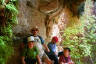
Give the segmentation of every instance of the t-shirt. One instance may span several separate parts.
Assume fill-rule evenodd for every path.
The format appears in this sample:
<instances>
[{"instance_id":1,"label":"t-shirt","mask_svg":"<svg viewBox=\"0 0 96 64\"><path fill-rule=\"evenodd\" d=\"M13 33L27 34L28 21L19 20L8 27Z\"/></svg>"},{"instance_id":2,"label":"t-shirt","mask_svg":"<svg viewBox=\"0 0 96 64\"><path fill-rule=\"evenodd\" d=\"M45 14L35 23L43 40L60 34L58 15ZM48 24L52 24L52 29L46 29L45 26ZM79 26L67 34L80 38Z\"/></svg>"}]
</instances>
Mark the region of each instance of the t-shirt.
<instances>
[{"instance_id":1,"label":"t-shirt","mask_svg":"<svg viewBox=\"0 0 96 64\"><path fill-rule=\"evenodd\" d=\"M41 59L44 53L44 50L42 44L38 42L35 42L35 44L38 49L40 53L39 52L39 56Z\"/></svg>"},{"instance_id":2,"label":"t-shirt","mask_svg":"<svg viewBox=\"0 0 96 64\"><path fill-rule=\"evenodd\" d=\"M39 43L44 44L44 41L42 37L40 36L34 36L34 37L36 41L37 42L41 42ZM23 43L26 44L27 44L28 41L27 40L28 36L29 37L34 35L28 35L27 37L23 38Z\"/></svg>"},{"instance_id":3,"label":"t-shirt","mask_svg":"<svg viewBox=\"0 0 96 64\"><path fill-rule=\"evenodd\" d=\"M50 43L49 42L48 47L50 50L50 52L54 52L55 54L56 50L56 44Z\"/></svg>"},{"instance_id":4,"label":"t-shirt","mask_svg":"<svg viewBox=\"0 0 96 64\"><path fill-rule=\"evenodd\" d=\"M44 54L44 50L42 45L44 44L44 41L42 37L40 36L33 36L35 41L35 44L39 51L39 55L41 59L43 55ZM26 45L27 42L27 38L28 36L23 40ZM31 36L33 35L28 35Z\"/></svg>"},{"instance_id":5,"label":"t-shirt","mask_svg":"<svg viewBox=\"0 0 96 64\"><path fill-rule=\"evenodd\" d=\"M23 52L22 51L22 56L24 56L28 58L36 59L36 57L39 53L38 49L35 45L32 49L28 48L25 48Z\"/></svg>"},{"instance_id":6,"label":"t-shirt","mask_svg":"<svg viewBox=\"0 0 96 64\"><path fill-rule=\"evenodd\" d=\"M39 52L39 56L41 59L44 53L44 49L41 42L40 37L36 36L34 36L35 44L37 48L38 48L40 53Z\"/></svg>"},{"instance_id":7,"label":"t-shirt","mask_svg":"<svg viewBox=\"0 0 96 64\"><path fill-rule=\"evenodd\" d=\"M63 56L65 55L61 55L59 58L59 62L61 62L66 63L71 62L71 57L70 56L68 57Z\"/></svg>"}]
</instances>

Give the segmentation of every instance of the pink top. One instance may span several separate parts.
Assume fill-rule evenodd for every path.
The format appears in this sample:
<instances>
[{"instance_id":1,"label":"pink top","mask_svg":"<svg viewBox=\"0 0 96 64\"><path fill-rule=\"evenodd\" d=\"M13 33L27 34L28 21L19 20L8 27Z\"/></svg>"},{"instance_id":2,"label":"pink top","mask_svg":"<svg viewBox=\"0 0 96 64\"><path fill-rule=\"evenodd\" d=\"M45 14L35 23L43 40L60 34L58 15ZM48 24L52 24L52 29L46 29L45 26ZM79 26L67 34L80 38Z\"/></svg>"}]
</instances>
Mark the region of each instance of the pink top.
<instances>
[{"instance_id":1,"label":"pink top","mask_svg":"<svg viewBox=\"0 0 96 64\"><path fill-rule=\"evenodd\" d=\"M71 61L71 57L70 56L68 57L63 56L65 55L61 55L59 58L59 62L62 63L60 62L67 63Z\"/></svg>"}]
</instances>

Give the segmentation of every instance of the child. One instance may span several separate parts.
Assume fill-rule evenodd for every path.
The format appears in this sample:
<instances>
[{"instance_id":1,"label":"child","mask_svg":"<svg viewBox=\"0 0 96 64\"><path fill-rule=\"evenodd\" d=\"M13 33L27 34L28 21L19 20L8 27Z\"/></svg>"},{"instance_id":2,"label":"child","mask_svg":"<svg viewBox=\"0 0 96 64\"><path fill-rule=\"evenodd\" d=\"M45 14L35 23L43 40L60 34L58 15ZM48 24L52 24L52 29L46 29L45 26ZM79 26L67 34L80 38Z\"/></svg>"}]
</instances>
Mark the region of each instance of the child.
<instances>
[{"instance_id":1,"label":"child","mask_svg":"<svg viewBox=\"0 0 96 64\"><path fill-rule=\"evenodd\" d=\"M39 64L40 64L40 59L38 55L39 54L38 50L34 44L34 37L30 36L31 37L28 37L27 41L28 39L28 47L24 49L24 50L22 54L22 63L25 64L36 64L37 61L38 63Z\"/></svg>"},{"instance_id":2,"label":"child","mask_svg":"<svg viewBox=\"0 0 96 64\"><path fill-rule=\"evenodd\" d=\"M74 64L71 59L70 54L71 51L70 48L64 48L63 54L61 56L60 54L59 60L59 64Z\"/></svg>"},{"instance_id":3,"label":"child","mask_svg":"<svg viewBox=\"0 0 96 64\"><path fill-rule=\"evenodd\" d=\"M55 62L54 63L54 64L58 64L58 57L56 53L56 48L57 50L56 46L57 48L56 44L58 41L58 37L56 36L54 36L51 41L48 45L49 50L51 51L47 53L48 57Z\"/></svg>"}]
</instances>

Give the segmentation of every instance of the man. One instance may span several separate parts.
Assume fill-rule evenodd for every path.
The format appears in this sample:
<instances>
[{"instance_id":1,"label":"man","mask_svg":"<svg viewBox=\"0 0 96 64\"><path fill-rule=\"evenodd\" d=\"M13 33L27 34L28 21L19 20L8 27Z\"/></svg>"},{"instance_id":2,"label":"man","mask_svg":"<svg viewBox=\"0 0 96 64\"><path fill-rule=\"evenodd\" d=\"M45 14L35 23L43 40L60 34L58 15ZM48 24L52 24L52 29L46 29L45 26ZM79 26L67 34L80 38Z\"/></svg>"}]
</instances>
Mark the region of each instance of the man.
<instances>
[{"instance_id":1,"label":"man","mask_svg":"<svg viewBox=\"0 0 96 64\"><path fill-rule=\"evenodd\" d=\"M45 50L49 52L50 51L47 46L44 42L43 38L42 37L38 35L39 31L40 30L36 27L34 28L32 28L31 31L32 35L30 36L34 36L34 37L36 41L41 43L45 49Z\"/></svg>"},{"instance_id":2,"label":"man","mask_svg":"<svg viewBox=\"0 0 96 64\"><path fill-rule=\"evenodd\" d=\"M70 48L64 48L63 55L62 53L59 57L59 64L74 64L71 59L70 54L71 51Z\"/></svg>"},{"instance_id":3,"label":"man","mask_svg":"<svg viewBox=\"0 0 96 64\"><path fill-rule=\"evenodd\" d=\"M41 59L41 61L42 61L48 64L51 64L51 62L44 51L43 47L44 49L45 47L45 49L48 53L50 51L47 46L44 42L43 38L40 36L38 34L39 31L37 27L34 28L33 29L32 27L31 32L33 34L28 36L33 36L35 40L36 44L35 42L36 47L38 47L40 53L39 54L39 55ZM27 39L26 41L27 36L24 40L25 45L26 43Z\"/></svg>"},{"instance_id":4,"label":"man","mask_svg":"<svg viewBox=\"0 0 96 64\"><path fill-rule=\"evenodd\" d=\"M58 41L58 37L56 36L54 36L51 41L48 45L48 47L50 50L49 54L48 52L47 54L50 59L54 61L54 64L58 64L58 57L56 53L56 47L57 49L56 44Z\"/></svg>"}]
</instances>

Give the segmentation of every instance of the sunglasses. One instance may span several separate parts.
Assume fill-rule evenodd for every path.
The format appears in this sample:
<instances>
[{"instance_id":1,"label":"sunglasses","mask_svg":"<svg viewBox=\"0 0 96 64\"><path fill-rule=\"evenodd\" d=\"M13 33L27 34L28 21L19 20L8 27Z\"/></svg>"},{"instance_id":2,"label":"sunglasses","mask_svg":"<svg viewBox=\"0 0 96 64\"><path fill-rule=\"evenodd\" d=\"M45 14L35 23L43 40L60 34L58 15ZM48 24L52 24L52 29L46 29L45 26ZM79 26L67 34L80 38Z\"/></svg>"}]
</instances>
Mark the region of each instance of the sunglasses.
<instances>
[{"instance_id":1,"label":"sunglasses","mask_svg":"<svg viewBox=\"0 0 96 64\"><path fill-rule=\"evenodd\" d=\"M31 31L38 31L38 29L34 30Z\"/></svg>"}]
</instances>

